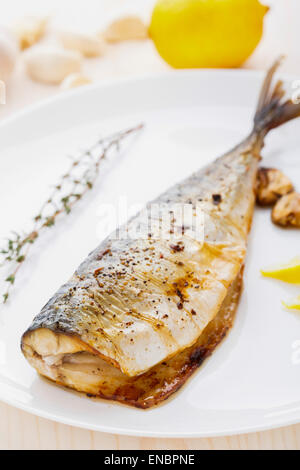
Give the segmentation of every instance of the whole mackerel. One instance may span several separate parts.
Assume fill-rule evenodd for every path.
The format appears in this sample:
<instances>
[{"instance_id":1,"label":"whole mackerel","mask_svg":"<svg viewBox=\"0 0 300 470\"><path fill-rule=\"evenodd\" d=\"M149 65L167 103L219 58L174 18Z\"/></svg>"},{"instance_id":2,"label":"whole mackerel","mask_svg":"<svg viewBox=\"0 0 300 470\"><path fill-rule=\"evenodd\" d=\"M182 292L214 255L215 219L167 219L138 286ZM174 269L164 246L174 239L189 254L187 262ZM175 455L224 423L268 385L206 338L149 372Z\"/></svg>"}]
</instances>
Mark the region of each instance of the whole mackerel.
<instances>
[{"instance_id":1,"label":"whole mackerel","mask_svg":"<svg viewBox=\"0 0 300 470\"><path fill-rule=\"evenodd\" d=\"M272 87L272 78L279 64L278 60L267 74L259 100L251 135L235 148L208 166L167 191L152 203L152 207L164 208L152 211L149 224L149 207L129 221L122 230L126 237L110 236L85 260L72 277L50 300L23 335L22 348L24 355L39 373L58 383L86 393L146 408L162 401L179 388L219 343L231 326L241 290L242 273L255 202L254 189L261 148L267 132L300 115L300 105L285 100L281 82ZM179 223L173 211L175 205L191 207L192 215L188 221L184 218ZM163 220L171 212L171 229ZM133 233L139 233L139 237L129 237ZM174 238L166 236L170 231Z\"/></svg>"}]
</instances>

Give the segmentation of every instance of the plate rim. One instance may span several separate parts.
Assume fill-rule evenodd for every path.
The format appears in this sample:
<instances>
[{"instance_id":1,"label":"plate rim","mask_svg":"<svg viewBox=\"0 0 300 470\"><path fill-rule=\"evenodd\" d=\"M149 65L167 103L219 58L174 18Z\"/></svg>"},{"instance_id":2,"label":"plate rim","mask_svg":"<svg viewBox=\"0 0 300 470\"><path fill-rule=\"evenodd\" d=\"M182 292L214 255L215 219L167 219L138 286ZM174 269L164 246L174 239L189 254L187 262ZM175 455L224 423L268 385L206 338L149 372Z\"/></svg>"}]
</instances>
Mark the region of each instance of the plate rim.
<instances>
[{"instance_id":1,"label":"plate rim","mask_svg":"<svg viewBox=\"0 0 300 470\"><path fill-rule=\"evenodd\" d=\"M216 69L203 68L205 69L181 69L169 70L147 74L139 74L133 77L124 77L101 80L99 82L87 84L81 87L77 87L72 89L59 91L56 95L44 98L21 109L13 113L12 115L2 119L0 123L0 130L6 125L10 124L27 115L39 110L51 104L67 101L77 96L83 95L89 91L91 92L94 90L114 87L118 85L125 85L129 83L148 81L169 77L176 75L186 76L210 74L218 74L222 73L228 75L250 75L262 78L265 72L264 70L252 69L214 68ZM291 80L298 79L296 75L279 73L278 75L284 80Z\"/></svg>"},{"instance_id":2,"label":"plate rim","mask_svg":"<svg viewBox=\"0 0 300 470\"><path fill-rule=\"evenodd\" d=\"M170 432L130 430L120 427L109 427L100 423L96 425L89 424L70 418L66 418L60 415L54 415L49 412L40 410L36 411L34 407L2 397L1 390L0 393L0 398L3 403L21 410L33 415L59 423L81 429L84 429L96 432L101 432L107 434L136 437L159 438L169 438L173 439L178 438L208 438L230 436L261 432L286 427L300 423L300 411L296 413L294 418L286 420L284 417L278 420L274 419L274 422L268 424L241 426L236 428L235 430L225 429L215 432L207 432L203 431L191 432ZM63 387L59 387L63 391L69 391ZM142 414L145 410L139 410ZM106 404L111 404L108 400ZM290 411L286 411L286 413L290 413Z\"/></svg>"},{"instance_id":3,"label":"plate rim","mask_svg":"<svg viewBox=\"0 0 300 470\"><path fill-rule=\"evenodd\" d=\"M230 429L224 428L213 432L207 431L179 432L181 431L170 432L150 431L133 429L129 430L125 428L98 424L90 424L81 421L75 418L69 418L60 414L54 414L43 409L32 406L21 402L17 399L11 399L8 395L3 393L0 386L0 399L3 403L39 417L70 426L104 433L138 437L163 438L207 438L227 436L266 431L296 424L300 422L300 409L294 413L292 418L284 417L292 412L289 410L281 413L281 417L274 417L267 423L239 426L234 429ZM74 89L62 92L48 98L43 99L24 108L3 119L0 124L0 130L27 116L50 105L62 105L68 101L72 101L73 97L95 92L99 89L113 88L119 85L123 85L155 80L159 80L167 77L171 78L175 76L188 77L197 75L202 76L209 74L214 75L226 74L228 76L241 77L246 77L250 75L258 79L262 79L265 71L261 70L241 69L186 69L182 70L171 70L150 74L142 74L132 77L109 79ZM280 73L278 75L281 79L291 81L297 79L297 75ZM108 400L106 404L111 404Z\"/></svg>"}]
</instances>

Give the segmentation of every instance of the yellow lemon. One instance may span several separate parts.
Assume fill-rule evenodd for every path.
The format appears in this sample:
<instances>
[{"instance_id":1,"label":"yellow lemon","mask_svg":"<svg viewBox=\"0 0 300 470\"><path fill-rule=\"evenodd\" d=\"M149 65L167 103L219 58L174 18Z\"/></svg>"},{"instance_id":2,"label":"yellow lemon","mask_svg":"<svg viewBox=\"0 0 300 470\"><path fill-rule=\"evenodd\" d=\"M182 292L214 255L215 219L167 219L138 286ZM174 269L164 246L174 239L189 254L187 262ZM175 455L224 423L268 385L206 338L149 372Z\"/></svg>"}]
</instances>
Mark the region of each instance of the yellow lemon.
<instances>
[{"instance_id":1,"label":"yellow lemon","mask_svg":"<svg viewBox=\"0 0 300 470\"><path fill-rule=\"evenodd\" d=\"M296 284L300 284L300 257L293 258L293 260L286 264L274 267L269 269L261 270L262 275L266 277L277 279L289 283Z\"/></svg>"},{"instance_id":2,"label":"yellow lemon","mask_svg":"<svg viewBox=\"0 0 300 470\"><path fill-rule=\"evenodd\" d=\"M256 0L158 0L153 11L150 27L150 34L161 57L172 66L177 68L228 67L238 67L249 57L259 43L263 33L263 19L269 8Z\"/></svg>"},{"instance_id":3,"label":"yellow lemon","mask_svg":"<svg viewBox=\"0 0 300 470\"><path fill-rule=\"evenodd\" d=\"M284 307L290 310L299 310L300 312L300 296L297 297L297 298L289 302L283 302Z\"/></svg>"}]
</instances>

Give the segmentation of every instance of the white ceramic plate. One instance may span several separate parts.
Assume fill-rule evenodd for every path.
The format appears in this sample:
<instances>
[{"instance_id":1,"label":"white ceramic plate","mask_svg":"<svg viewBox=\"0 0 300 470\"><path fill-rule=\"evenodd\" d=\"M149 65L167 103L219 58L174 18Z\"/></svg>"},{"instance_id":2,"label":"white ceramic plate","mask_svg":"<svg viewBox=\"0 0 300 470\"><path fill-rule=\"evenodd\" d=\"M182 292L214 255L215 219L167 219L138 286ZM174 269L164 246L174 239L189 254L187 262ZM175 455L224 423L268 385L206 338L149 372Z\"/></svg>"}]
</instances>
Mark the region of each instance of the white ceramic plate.
<instances>
[{"instance_id":1,"label":"white ceramic plate","mask_svg":"<svg viewBox=\"0 0 300 470\"><path fill-rule=\"evenodd\" d=\"M234 328L214 354L174 398L154 409L143 411L99 400L95 401L55 386L37 376L20 353L19 342L22 333L52 294L70 276L77 266L109 231L109 217L102 204L118 204L120 198L129 204L144 203L240 141L250 130L252 117L263 74L246 71L197 71L181 72L81 89L35 107L2 124L0 128L0 237L7 235L9 229L21 229L36 212L48 193L50 184L55 183L68 161L66 155L91 142L96 136L128 127L141 121L146 122L146 129L130 146L126 152L104 169L97 187L74 213L43 237L34 249L31 259L20 273L11 302L0 312L0 399L29 412L67 424L105 432L142 436L197 437L248 432L294 423L300 421L300 317L282 310L281 301L299 292L299 288L261 279L259 268L299 255L299 231L282 231L271 224L269 210L256 210L250 241L245 280L245 288ZM264 164L281 168L297 183L300 179L300 120L287 125L268 136L264 152Z\"/></svg>"}]
</instances>

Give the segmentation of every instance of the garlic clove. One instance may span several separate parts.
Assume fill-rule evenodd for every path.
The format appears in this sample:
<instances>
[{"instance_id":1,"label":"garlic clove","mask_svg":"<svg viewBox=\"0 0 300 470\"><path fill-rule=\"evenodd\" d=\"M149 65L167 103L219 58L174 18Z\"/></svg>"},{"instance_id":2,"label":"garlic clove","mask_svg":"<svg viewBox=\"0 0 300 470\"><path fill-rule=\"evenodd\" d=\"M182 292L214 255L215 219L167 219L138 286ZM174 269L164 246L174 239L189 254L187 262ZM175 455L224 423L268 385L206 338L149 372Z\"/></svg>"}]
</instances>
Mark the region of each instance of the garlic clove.
<instances>
[{"instance_id":1,"label":"garlic clove","mask_svg":"<svg viewBox=\"0 0 300 470\"><path fill-rule=\"evenodd\" d=\"M74 50L79 52L86 57L97 57L103 55L105 51L105 42L102 38L95 35L82 33L72 32L60 32L60 38L63 45L66 49Z\"/></svg>"},{"instance_id":2,"label":"garlic clove","mask_svg":"<svg viewBox=\"0 0 300 470\"><path fill-rule=\"evenodd\" d=\"M92 81L87 77L86 77L80 73L75 73L68 75L63 81L61 85L62 89L66 90L86 85L92 83Z\"/></svg>"},{"instance_id":3,"label":"garlic clove","mask_svg":"<svg viewBox=\"0 0 300 470\"><path fill-rule=\"evenodd\" d=\"M80 72L81 68L81 55L74 51L68 51L56 48L44 47L40 46L36 46L26 51L24 58L27 72L32 79L39 82L47 84L60 84L66 77L72 73Z\"/></svg>"},{"instance_id":4,"label":"garlic clove","mask_svg":"<svg viewBox=\"0 0 300 470\"><path fill-rule=\"evenodd\" d=\"M0 80L7 81L10 77L14 69L18 53L17 45L12 36L4 29L0 29Z\"/></svg>"},{"instance_id":5,"label":"garlic clove","mask_svg":"<svg viewBox=\"0 0 300 470\"><path fill-rule=\"evenodd\" d=\"M144 40L149 37L148 33L148 29L144 23L139 17L135 16L129 16L114 21L102 34L107 42L112 43L124 41L129 40Z\"/></svg>"},{"instance_id":6,"label":"garlic clove","mask_svg":"<svg viewBox=\"0 0 300 470\"><path fill-rule=\"evenodd\" d=\"M48 22L48 17L41 17L43 18L35 17L24 17L17 22L13 28L13 31L19 41L20 49L24 50L32 46L38 42L45 35Z\"/></svg>"}]
</instances>

